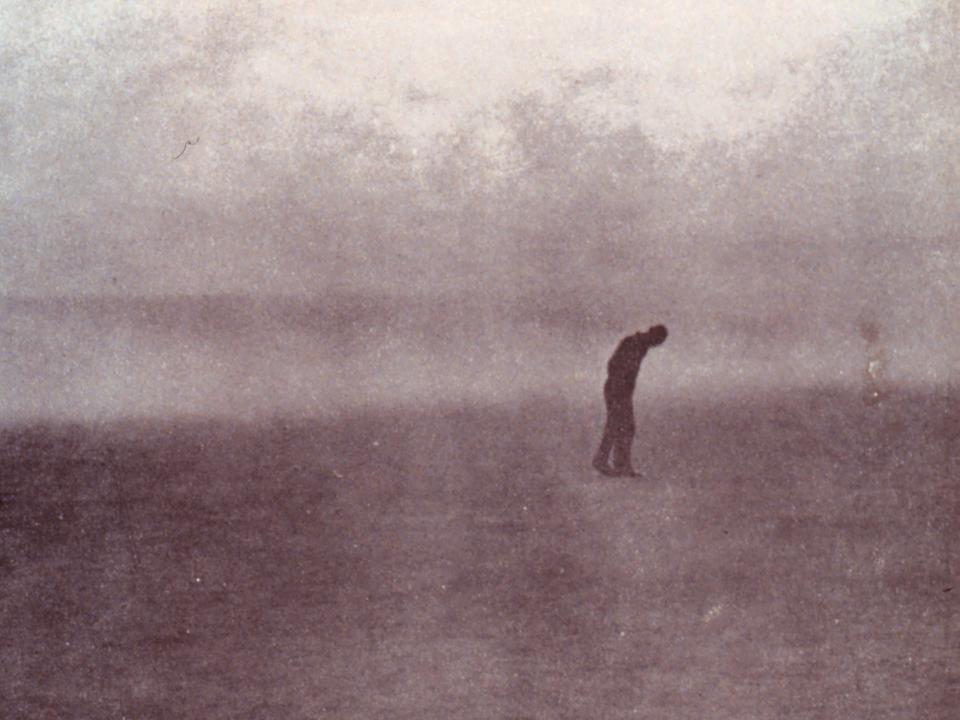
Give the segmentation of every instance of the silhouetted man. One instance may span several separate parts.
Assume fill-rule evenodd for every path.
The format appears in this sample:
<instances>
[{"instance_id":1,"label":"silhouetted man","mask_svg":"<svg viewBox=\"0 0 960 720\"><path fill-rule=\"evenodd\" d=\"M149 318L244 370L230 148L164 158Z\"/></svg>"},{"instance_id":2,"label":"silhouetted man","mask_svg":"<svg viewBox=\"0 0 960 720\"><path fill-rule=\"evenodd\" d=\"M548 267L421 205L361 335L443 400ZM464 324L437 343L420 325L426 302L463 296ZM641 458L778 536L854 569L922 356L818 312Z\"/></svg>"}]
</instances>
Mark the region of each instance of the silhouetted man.
<instances>
[{"instance_id":1,"label":"silhouetted man","mask_svg":"<svg viewBox=\"0 0 960 720\"><path fill-rule=\"evenodd\" d=\"M658 346L666 340L668 332L664 325L656 325L643 332L638 332L622 340L607 364L608 377L604 386L604 395L607 412L607 418L601 443L593 461L593 467L605 475L631 477L638 477L632 466L631 449L635 428L632 397L641 363L649 348ZM612 448L614 457L613 468L608 467L608 458Z\"/></svg>"}]
</instances>

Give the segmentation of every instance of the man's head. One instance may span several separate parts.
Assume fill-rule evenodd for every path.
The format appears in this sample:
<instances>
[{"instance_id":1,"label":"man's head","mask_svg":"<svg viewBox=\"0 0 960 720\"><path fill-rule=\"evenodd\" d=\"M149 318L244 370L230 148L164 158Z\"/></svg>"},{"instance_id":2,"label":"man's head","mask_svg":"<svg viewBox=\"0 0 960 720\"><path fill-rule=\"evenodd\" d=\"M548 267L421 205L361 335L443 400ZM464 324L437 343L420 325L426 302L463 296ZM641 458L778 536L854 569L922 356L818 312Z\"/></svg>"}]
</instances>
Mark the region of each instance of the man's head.
<instances>
[{"instance_id":1,"label":"man's head","mask_svg":"<svg viewBox=\"0 0 960 720\"><path fill-rule=\"evenodd\" d=\"M645 334L647 341L650 346L657 346L663 343L666 339L668 335L667 328L663 325L658 324L649 328Z\"/></svg>"}]
</instances>

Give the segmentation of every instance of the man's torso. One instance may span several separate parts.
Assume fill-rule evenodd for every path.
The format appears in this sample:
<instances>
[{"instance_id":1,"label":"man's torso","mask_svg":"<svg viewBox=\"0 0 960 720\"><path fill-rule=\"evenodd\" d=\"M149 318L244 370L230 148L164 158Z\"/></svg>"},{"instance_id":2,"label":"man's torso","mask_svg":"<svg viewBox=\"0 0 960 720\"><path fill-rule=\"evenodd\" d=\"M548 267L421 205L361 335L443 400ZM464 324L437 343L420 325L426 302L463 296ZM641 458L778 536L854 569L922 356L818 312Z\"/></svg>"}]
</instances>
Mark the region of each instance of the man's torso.
<instances>
[{"instance_id":1,"label":"man's torso","mask_svg":"<svg viewBox=\"0 0 960 720\"><path fill-rule=\"evenodd\" d=\"M641 339L635 336L630 336L622 341L608 362L607 367L608 376L605 387L605 394L611 395L615 397L630 397L634 390L640 365L646 353L647 349Z\"/></svg>"}]
</instances>

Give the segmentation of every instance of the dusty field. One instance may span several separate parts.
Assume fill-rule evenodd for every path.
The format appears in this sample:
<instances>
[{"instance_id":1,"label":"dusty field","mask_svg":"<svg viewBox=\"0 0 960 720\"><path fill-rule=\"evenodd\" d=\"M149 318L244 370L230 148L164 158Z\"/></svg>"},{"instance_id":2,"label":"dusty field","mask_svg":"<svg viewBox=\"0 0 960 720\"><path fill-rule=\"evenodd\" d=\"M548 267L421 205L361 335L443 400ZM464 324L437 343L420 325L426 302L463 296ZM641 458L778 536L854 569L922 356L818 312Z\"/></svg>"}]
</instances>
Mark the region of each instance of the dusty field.
<instances>
[{"instance_id":1,"label":"dusty field","mask_svg":"<svg viewBox=\"0 0 960 720\"><path fill-rule=\"evenodd\" d=\"M872 407L856 394L827 390L772 398L639 408L636 456L647 476L640 481L602 479L588 469L600 428L599 408L572 407L559 399L532 400L512 405L346 417L340 422L277 419L260 425L215 421L7 427L0 436L0 668L0 697L5 718L253 719L362 718L954 718L960 703L958 428L957 396L895 395Z\"/></svg>"}]
</instances>

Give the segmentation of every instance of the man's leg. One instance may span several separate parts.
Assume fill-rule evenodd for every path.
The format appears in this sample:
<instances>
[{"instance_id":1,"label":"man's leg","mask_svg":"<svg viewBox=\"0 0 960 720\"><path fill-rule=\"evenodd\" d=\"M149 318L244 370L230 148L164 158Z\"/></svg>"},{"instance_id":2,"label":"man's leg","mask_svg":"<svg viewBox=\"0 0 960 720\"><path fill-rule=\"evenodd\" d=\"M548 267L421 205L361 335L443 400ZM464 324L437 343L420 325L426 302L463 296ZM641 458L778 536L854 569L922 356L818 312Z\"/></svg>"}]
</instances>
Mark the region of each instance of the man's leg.
<instances>
[{"instance_id":1,"label":"man's leg","mask_svg":"<svg viewBox=\"0 0 960 720\"><path fill-rule=\"evenodd\" d=\"M603 434L600 445L592 461L594 468L602 472L609 472L608 461L609 456L615 442L612 425L609 419L605 425Z\"/></svg>"},{"instance_id":2,"label":"man's leg","mask_svg":"<svg viewBox=\"0 0 960 720\"><path fill-rule=\"evenodd\" d=\"M632 447L633 435L624 434L616 438L613 449L614 457L614 472L620 475L627 476L636 476L637 474L632 465L631 451Z\"/></svg>"},{"instance_id":3,"label":"man's leg","mask_svg":"<svg viewBox=\"0 0 960 720\"><path fill-rule=\"evenodd\" d=\"M632 444L635 433L635 425L632 404L626 403L619 408L616 426L616 434L613 445L614 460L613 464L615 472L620 475L629 476L637 476L632 466Z\"/></svg>"},{"instance_id":4,"label":"man's leg","mask_svg":"<svg viewBox=\"0 0 960 720\"><path fill-rule=\"evenodd\" d=\"M604 392L604 397L606 413L606 420L600 445L592 460L593 467L603 474L609 475L613 473L608 464L610 454L615 442L616 434L616 421L617 417L616 398L610 394L609 389L605 385Z\"/></svg>"}]
</instances>

